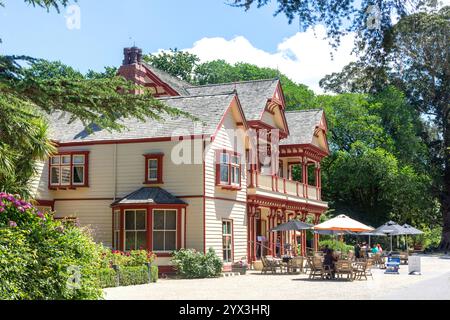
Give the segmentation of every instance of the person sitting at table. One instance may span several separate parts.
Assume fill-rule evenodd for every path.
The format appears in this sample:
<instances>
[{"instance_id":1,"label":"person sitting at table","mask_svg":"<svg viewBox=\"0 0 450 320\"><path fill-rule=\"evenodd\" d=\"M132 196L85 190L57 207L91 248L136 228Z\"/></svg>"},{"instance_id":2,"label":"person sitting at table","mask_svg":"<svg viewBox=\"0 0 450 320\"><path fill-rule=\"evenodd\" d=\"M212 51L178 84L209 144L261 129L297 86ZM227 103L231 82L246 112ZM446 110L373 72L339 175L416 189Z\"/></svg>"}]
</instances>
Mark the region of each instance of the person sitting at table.
<instances>
[{"instance_id":1,"label":"person sitting at table","mask_svg":"<svg viewBox=\"0 0 450 320\"><path fill-rule=\"evenodd\" d=\"M372 254L374 254L378 253L378 248L376 244L373 244L371 251Z\"/></svg>"},{"instance_id":2,"label":"person sitting at table","mask_svg":"<svg viewBox=\"0 0 450 320\"><path fill-rule=\"evenodd\" d=\"M354 247L355 258L358 259L362 258L361 257L361 253L360 255L361 249L361 247L359 243L357 242Z\"/></svg>"},{"instance_id":3,"label":"person sitting at table","mask_svg":"<svg viewBox=\"0 0 450 320\"><path fill-rule=\"evenodd\" d=\"M377 244L378 252L379 253L381 254L383 250L380 244Z\"/></svg>"},{"instance_id":4,"label":"person sitting at table","mask_svg":"<svg viewBox=\"0 0 450 320\"><path fill-rule=\"evenodd\" d=\"M335 262L338 260L334 253L333 249L328 249L324 257L323 266L328 269L331 270L331 278L335 279Z\"/></svg>"},{"instance_id":5,"label":"person sitting at table","mask_svg":"<svg viewBox=\"0 0 450 320\"><path fill-rule=\"evenodd\" d=\"M329 245L325 245L322 249L321 251L325 254L327 253L329 247L327 246Z\"/></svg>"}]
</instances>

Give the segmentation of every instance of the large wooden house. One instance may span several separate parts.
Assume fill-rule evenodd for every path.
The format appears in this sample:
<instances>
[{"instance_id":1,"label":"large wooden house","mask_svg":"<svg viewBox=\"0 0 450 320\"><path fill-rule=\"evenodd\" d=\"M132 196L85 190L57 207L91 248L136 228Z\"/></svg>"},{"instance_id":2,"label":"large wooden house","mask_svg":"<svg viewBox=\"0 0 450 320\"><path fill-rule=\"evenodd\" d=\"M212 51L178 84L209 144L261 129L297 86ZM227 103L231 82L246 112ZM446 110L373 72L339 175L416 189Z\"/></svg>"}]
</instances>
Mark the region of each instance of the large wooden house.
<instances>
[{"instance_id":1,"label":"large wooden house","mask_svg":"<svg viewBox=\"0 0 450 320\"><path fill-rule=\"evenodd\" d=\"M284 243L293 241L289 234L269 232L272 227L293 218L304 220L311 215L316 223L328 206L321 198L320 160L329 153L326 137L327 126L323 110L286 111L282 87L278 79L194 86L142 62L140 49L133 47L124 50L125 58L118 74L152 89L156 97L168 105L186 111L199 119L163 115L161 120L148 119L145 123L134 119L121 119L127 130L113 132L94 126L87 132L80 122L69 123L66 114L53 114L50 118L51 134L58 146L58 153L39 166L39 173L33 183L36 198L40 207L54 211L57 218L68 217L77 219L79 225L89 225L96 241L121 250L145 248L157 253L157 263L162 271L170 269L170 252L182 248L194 248L202 252L212 247L224 261L226 266L245 257L251 262L259 259L262 254L283 253ZM304 251L306 246L306 234L298 238ZM293 180L294 172L301 179Z\"/></svg>"}]
</instances>

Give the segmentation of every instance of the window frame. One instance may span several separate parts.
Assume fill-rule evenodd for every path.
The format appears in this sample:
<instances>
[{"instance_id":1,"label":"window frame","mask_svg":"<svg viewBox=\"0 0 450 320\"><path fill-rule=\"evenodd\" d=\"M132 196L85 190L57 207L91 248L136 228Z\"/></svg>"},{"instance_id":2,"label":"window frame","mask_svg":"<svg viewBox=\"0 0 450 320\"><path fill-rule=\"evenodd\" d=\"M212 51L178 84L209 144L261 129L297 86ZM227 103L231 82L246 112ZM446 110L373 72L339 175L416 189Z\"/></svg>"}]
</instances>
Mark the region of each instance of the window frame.
<instances>
[{"instance_id":1,"label":"window frame","mask_svg":"<svg viewBox=\"0 0 450 320\"><path fill-rule=\"evenodd\" d=\"M113 236L112 247L116 250L120 250L120 248L122 248L121 242L121 238L120 233L121 235L121 210L118 208L114 208L113 211L113 219L112 223L113 227ZM117 218L116 220L116 216L117 214Z\"/></svg>"},{"instance_id":2,"label":"window frame","mask_svg":"<svg viewBox=\"0 0 450 320\"><path fill-rule=\"evenodd\" d=\"M148 153L150 154L145 154L143 155L145 159L145 175L144 184L163 184L163 160L164 154L162 153ZM150 179L149 176L150 170L149 166L150 160L155 160L157 161L157 165L156 169L157 173L157 178L155 179Z\"/></svg>"},{"instance_id":3,"label":"window frame","mask_svg":"<svg viewBox=\"0 0 450 320\"><path fill-rule=\"evenodd\" d=\"M151 251L157 253L169 253L173 251L178 249L180 244L178 242L178 209L166 208L153 208L152 211L151 224L152 224L151 236L152 240L152 246ZM165 233L168 232L174 232L175 234L175 249L166 250L165 241ZM175 229L165 229L166 219L166 211L174 211L175 213ZM157 229L155 230L155 211L164 211L164 229ZM155 245L155 241L154 232L162 232L164 233L164 237L163 250L156 250L154 249Z\"/></svg>"},{"instance_id":4,"label":"window frame","mask_svg":"<svg viewBox=\"0 0 450 320\"><path fill-rule=\"evenodd\" d=\"M48 166L48 189L75 189L79 187L89 187L89 151L68 151L64 152L59 152L49 157ZM79 183L74 183L74 171L75 167L83 167L83 182ZM62 178L63 169L69 169L69 182L63 183ZM58 168L58 182L56 183L52 182L53 172L53 168ZM83 163L74 163L74 156L83 156ZM68 163L63 163L63 159L68 157L69 159ZM53 159L58 159L58 163L53 163Z\"/></svg>"},{"instance_id":5,"label":"window frame","mask_svg":"<svg viewBox=\"0 0 450 320\"><path fill-rule=\"evenodd\" d=\"M242 159L241 155L237 152L224 149L219 149L221 150L216 150L216 186L220 186L224 189L237 190L241 190L242 180ZM226 181L222 180L221 169L224 164L228 169L228 180ZM235 170L239 171L237 175L239 182L233 182L233 177L235 173ZM228 162L222 162L222 155L226 155ZM237 159L237 163L233 161L234 158Z\"/></svg>"},{"instance_id":6,"label":"window frame","mask_svg":"<svg viewBox=\"0 0 450 320\"><path fill-rule=\"evenodd\" d=\"M233 220L231 219L222 219L222 258L224 263L233 263L234 261L234 231ZM230 241L230 247L229 249L225 248L224 243L224 237L225 237L228 236L231 238ZM230 233L224 233L223 231L224 223L229 223L230 229ZM229 251L228 250L230 251L230 256L227 255L229 254L226 254L228 259L226 261L225 258L225 251Z\"/></svg>"},{"instance_id":7,"label":"window frame","mask_svg":"<svg viewBox=\"0 0 450 320\"><path fill-rule=\"evenodd\" d=\"M147 221L147 216L148 212L146 208L136 208L134 209L124 209L123 212L123 245L124 251L138 250L147 248L148 247L147 238L147 232L148 228ZM134 232L134 245L136 245L136 237L138 232L143 232L145 235L145 247L143 248L139 248L133 247L132 249L128 250L127 249L127 245L126 236L127 232ZM143 229L136 229L136 215L137 211L144 211L145 213L144 218L145 224L145 228ZM127 212L134 212L134 229L127 229L126 226L126 220Z\"/></svg>"}]
</instances>

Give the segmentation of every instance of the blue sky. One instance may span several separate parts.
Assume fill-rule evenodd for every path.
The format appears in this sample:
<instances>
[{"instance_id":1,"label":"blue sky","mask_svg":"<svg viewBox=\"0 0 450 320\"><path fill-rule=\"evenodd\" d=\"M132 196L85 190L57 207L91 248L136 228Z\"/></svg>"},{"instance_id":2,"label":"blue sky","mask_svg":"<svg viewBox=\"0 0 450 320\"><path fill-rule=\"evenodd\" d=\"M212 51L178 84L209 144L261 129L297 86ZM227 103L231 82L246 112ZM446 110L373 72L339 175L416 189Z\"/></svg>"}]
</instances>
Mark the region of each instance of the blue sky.
<instances>
[{"instance_id":1,"label":"blue sky","mask_svg":"<svg viewBox=\"0 0 450 320\"><path fill-rule=\"evenodd\" d=\"M284 15L273 17L275 3L259 9L254 8L246 12L241 8L229 7L224 0L79 0L78 4L81 11L80 29L67 29L65 16L69 15L64 8L59 15L53 9L49 14L46 10L26 5L23 0L4 0L6 6L0 9L0 37L4 41L0 46L0 54L23 54L53 60L59 60L84 72L89 69L102 70L104 66L119 66L122 59L122 49L135 43L146 53L172 48L187 49L199 55L202 61L221 58L231 62L243 61L276 68L298 82L306 83L314 89L319 90L317 83L327 73L337 71L350 61L349 50L352 42L350 38L345 43L345 51L337 53L337 60L329 61L329 50L325 39L314 37L312 30L300 34L296 21L289 25Z\"/></svg>"},{"instance_id":2,"label":"blue sky","mask_svg":"<svg viewBox=\"0 0 450 320\"><path fill-rule=\"evenodd\" d=\"M237 35L245 36L257 47L270 52L274 51L279 40L292 35L299 29L296 25L288 25L285 16L272 17L274 6L246 12L242 9L228 6L224 0L100 0L80 0L78 3L81 10L81 29L69 30L65 25L65 11L58 14L54 11L48 13L44 10L31 7L19 0L5 0L6 8L0 8L0 34L3 40L0 49L5 54L24 54L51 59L61 60L84 71L90 68L100 69L105 65L116 65L120 63L122 48L135 42L147 52L174 47L183 48L190 47L197 40L204 37L217 37L231 38Z\"/></svg>"}]
</instances>

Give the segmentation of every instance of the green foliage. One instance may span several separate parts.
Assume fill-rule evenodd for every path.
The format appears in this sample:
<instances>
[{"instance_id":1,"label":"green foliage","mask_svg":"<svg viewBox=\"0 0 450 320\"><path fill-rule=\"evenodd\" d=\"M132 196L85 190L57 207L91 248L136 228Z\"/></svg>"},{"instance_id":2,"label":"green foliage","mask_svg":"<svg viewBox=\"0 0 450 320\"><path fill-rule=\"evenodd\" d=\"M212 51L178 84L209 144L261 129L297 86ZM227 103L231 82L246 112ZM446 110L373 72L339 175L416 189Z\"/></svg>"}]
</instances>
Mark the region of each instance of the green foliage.
<instances>
[{"instance_id":1,"label":"green foliage","mask_svg":"<svg viewBox=\"0 0 450 320\"><path fill-rule=\"evenodd\" d=\"M98 276L101 288L115 287L117 283L116 280L117 275L115 270L111 268L102 268L98 270Z\"/></svg>"},{"instance_id":2,"label":"green foliage","mask_svg":"<svg viewBox=\"0 0 450 320\"><path fill-rule=\"evenodd\" d=\"M146 250L132 250L128 252L124 252L119 250L112 250L106 247L102 247L102 267L109 267L113 265L122 266L140 266L146 263L155 261L156 256L154 253Z\"/></svg>"},{"instance_id":3,"label":"green foliage","mask_svg":"<svg viewBox=\"0 0 450 320\"><path fill-rule=\"evenodd\" d=\"M97 276L97 270L100 265L100 256L97 245L93 241L87 230L71 226L64 226L59 222L53 220L50 215L39 212L32 205L9 194L0 193L0 259L2 267L0 271L0 299L97 299L102 297L102 292L100 288ZM80 277L76 287L71 285L73 280L77 278L78 270Z\"/></svg>"},{"instance_id":4,"label":"green foliage","mask_svg":"<svg viewBox=\"0 0 450 320\"><path fill-rule=\"evenodd\" d=\"M219 276L222 272L223 264L220 258L215 253L214 249L210 248L205 254L192 249L183 249L173 252L172 262L174 265L178 275L183 278L206 278Z\"/></svg>"},{"instance_id":5,"label":"green foliage","mask_svg":"<svg viewBox=\"0 0 450 320\"><path fill-rule=\"evenodd\" d=\"M61 113L70 115L69 122L78 120L90 131L97 127L105 128L109 130L124 130L119 118L136 118L144 122L147 118L160 119L162 114L189 116L186 112L168 106L153 97L150 90L136 85L115 74L113 68L107 68L104 73L90 72L85 75L59 62L54 62L22 56L0 56L0 184L0 190L17 193L29 198L28 186L38 160L45 160L55 149L47 136L48 126L45 119L45 114ZM136 90L142 93L136 95Z\"/></svg>"},{"instance_id":6,"label":"green foliage","mask_svg":"<svg viewBox=\"0 0 450 320\"><path fill-rule=\"evenodd\" d=\"M351 245L347 245L345 242L333 240L320 240L319 243L319 248L322 248L326 246L327 244L328 248L335 250L333 251L339 251L343 253L347 253L351 250L353 250L353 246Z\"/></svg>"},{"instance_id":7,"label":"green foliage","mask_svg":"<svg viewBox=\"0 0 450 320\"><path fill-rule=\"evenodd\" d=\"M140 265L142 266L133 266L123 267L119 268L119 273L120 285L123 286L134 285L148 283L148 270L147 266L146 266Z\"/></svg>"},{"instance_id":8,"label":"green foliage","mask_svg":"<svg viewBox=\"0 0 450 320\"><path fill-rule=\"evenodd\" d=\"M180 51L176 48L174 49L170 49L170 52L163 51L156 55L150 54L143 57L144 61L161 70L163 70L176 77L180 79L188 82L192 82L192 75L195 65L199 62L199 58L195 55L184 51Z\"/></svg>"}]
</instances>

